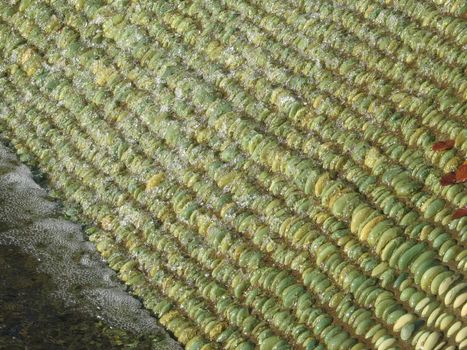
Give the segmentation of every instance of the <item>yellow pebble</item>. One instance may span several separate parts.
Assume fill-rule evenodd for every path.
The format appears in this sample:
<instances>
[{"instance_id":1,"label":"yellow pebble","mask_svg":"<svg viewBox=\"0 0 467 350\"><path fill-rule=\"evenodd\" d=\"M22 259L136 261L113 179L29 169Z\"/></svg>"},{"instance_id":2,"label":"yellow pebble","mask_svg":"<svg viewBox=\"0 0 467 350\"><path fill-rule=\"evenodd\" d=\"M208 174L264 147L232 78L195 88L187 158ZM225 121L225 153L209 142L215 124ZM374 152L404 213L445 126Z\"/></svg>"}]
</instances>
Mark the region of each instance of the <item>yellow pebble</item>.
<instances>
[{"instance_id":1,"label":"yellow pebble","mask_svg":"<svg viewBox=\"0 0 467 350\"><path fill-rule=\"evenodd\" d=\"M157 173L150 178L146 184L146 190L151 190L158 186L165 178L165 174L163 173Z\"/></svg>"}]
</instances>

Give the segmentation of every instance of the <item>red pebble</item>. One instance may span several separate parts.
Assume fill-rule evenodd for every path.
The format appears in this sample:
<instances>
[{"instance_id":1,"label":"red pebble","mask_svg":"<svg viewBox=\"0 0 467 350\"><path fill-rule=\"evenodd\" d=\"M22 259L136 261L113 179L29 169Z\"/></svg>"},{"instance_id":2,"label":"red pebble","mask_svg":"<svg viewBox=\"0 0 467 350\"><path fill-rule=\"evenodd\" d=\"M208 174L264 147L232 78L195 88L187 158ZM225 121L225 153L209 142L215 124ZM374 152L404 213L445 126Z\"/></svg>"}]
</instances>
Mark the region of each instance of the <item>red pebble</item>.
<instances>
[{"instance_id":1,"label":"red pebble","mask_svg":"<svg viewBox=\"0 0 467 350\"><path fill-rule=\"evenodd\" d=\"M444 140L446 141L441 141L437 142L432 145L432 150L435 151L441 151L448 150L454 147L455 141L453 140Z\"/></svg>"},{"instance_id":2,"label":"red pebble","mask_svg":"<svg viewBox=\"0 0 467 350\"><path fill-rule=\"evenodd\" d=\"M441 178L440 183L443 186L445 186L450 185L456 183L456 173L454 172L452 172L445 175Z\"/></svg>"},{"instance_id":3,"label":"red pebble","mask_svg":"<svg viewBox=\"0 0 467 350\"><path fill-rule=\"evenodd\" d=\"M457 219L462 217L467 216L467 207L462 208L458 209L452 214L453 219Z\"/></svg>"},{"instance_id":4,"label":"red pebble","mask_svg":"<svg viewBox=\"0 0 467 350\"><path fill-rule=\"evenodd\" d=\"M456 170L455 174L456 182L458 183L465 182L467 179L467 164L465 163L464 163Z\"/></svg>"}]
</instances>

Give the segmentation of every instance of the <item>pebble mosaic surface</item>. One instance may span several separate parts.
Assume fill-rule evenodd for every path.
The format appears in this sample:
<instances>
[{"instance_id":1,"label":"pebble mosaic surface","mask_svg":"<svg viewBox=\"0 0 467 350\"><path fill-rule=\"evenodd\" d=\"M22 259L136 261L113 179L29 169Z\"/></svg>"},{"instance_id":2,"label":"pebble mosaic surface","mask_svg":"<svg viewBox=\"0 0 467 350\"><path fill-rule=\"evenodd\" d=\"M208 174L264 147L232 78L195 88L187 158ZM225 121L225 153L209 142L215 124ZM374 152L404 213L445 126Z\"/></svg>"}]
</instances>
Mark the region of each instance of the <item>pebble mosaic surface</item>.
<instances>
[{"instance_id":1,"label":"pebble mosaic surface","mask_svg":"<svg viewBox=\"0 0 467 350\"><path fill-rule=\"evenodd\" d=\"M25 162L36 163L48 177L49 183L85 222L93 223L88 234L109 264L188 350L379 349L467 349L467 236L466 197L467 111L467 3L463 0L217 0L168 1L164 0L23 0L0 0L0 129Z\"/></svg>"}]
</instances>

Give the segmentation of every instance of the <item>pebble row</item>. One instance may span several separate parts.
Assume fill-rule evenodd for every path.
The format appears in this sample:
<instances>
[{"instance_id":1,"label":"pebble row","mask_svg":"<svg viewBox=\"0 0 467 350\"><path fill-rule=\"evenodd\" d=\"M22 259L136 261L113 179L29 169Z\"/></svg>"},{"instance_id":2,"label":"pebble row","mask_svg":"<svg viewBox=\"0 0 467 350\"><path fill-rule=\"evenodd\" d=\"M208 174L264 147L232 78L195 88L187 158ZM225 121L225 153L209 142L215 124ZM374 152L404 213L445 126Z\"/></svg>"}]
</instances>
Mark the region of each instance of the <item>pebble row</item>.
<instances>
[{"instance_id":1,"label":"pebble row","mask_svg":"<svg viewBox=\"0 0 467 350\"><path fill-rule=\"evenodd\" d=\"M79 212L78 218L94 225L89 232L99 251L130 287L188 349L444 349L467 349L466 218L452 219L453 209L467 205L466 186L461 183L441 187L439 179L462 164L466 153L465 78L459 74L464 68L465 25L454 2L442 9L435 3L365 1L357 4L349 0L304 2L190 0L177 5L162 1L48 1L0 3L0 129L26 161L34 162L48 175L55 190ZM440 138L453 138L453 149L439 153L430 146ZM436 27L424 17L443 19Z\"/></svg>"}]
</instances>

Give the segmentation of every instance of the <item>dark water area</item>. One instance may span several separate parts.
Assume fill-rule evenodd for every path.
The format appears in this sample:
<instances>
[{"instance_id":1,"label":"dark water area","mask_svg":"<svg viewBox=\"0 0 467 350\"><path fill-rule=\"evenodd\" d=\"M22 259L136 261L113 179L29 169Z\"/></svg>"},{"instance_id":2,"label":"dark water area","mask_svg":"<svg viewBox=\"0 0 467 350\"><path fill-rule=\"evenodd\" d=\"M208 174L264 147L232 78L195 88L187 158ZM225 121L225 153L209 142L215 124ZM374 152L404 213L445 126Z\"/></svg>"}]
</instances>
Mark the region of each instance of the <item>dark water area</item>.
<instances>
[{"instance_id":1,"label":"dark water area","mask_svg":"<svg viewBox=\"0 0 467 350\"><path fill-rule=\"evenodd\" d=\"M120 329L111 328L102 320L92 317L76 308L67 308L61 300L51 297L56 287L50 276L38 271L39 262L33 257L24 253L19 249L13 246L0 246L0 275L2 279L0 285L0 349L116 349L120 348L151 349L154 338L149 335L140 335Z\"/></svg>"},{"instance_id":2,"label":"dark water area","mask_svg":"<svg viewBox=\"0 0 467 350\"><path fill-rule=\"evenodd\" d=\"M22 165L12 153L0 143L0 350L21 349L182 349L173 339L126 289L118 280L115 273L106 266L91 243L86 240L81 226L64 219L60 205L49 197L46 190L37 184L37 180L44 184L38 173L33 174L26 166Z\"/></svg>"}]
</instances>

